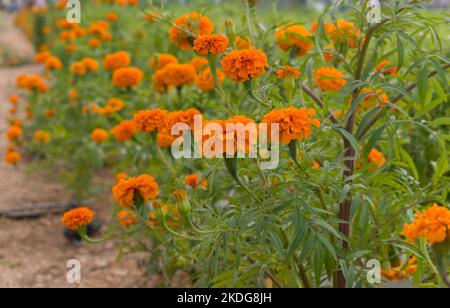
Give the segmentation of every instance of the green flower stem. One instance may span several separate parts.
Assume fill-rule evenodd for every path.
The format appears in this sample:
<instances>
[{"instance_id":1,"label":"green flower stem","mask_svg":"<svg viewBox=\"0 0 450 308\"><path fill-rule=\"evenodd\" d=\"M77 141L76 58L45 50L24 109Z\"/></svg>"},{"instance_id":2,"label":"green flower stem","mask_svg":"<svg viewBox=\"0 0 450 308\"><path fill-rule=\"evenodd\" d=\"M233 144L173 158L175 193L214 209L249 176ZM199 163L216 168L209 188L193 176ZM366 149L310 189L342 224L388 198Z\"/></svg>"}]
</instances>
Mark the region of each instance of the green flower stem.
<instances>
[{"instance_id":1,"label":"green flower stem","mask_svg":"<svg viewBox=\"0 0 450 308\"><path fill-rule=\"evenodd\" d=\"M249 96L260 104L268 108L272 108L271 107L268 103L265 102L261 99L256 96L253 90L252 83L254 82L251 80L247 80L249 81L244 82L244 86Z\"/></svg>"},{"instance_id":2,"label":"green flower stem","mask_svg":"<svg viewBox=\"0 0 450 308\"><path fill-rule=\"evenodd\" d=\"M163 220L163 225L164 229L172 235L176 237L184 238L185 239L194 241L198 241L199 239L194 238L183 234L181 234L173 230L168 226L166 221L164 217Z\"/></svg>"},{"instance_id":3,"label":"green flower stem","mask_svg":"<svg viewBox=\"0 0 450 308\"><path fill-rule=\"evenodd\" d=\"M298 142L297 140L293 140L289 145L288 144L289 148L290 155L294 162L299 168L304 175L309 179L310 179L310 175L306 172L305 167L299 162L298 157ZM314 185L312 188L316 194L320 202L321 207L322 209L327 211L328 209L325 201L324 196L322 191L318 185Z\"/></svg>"},{"instance_id":4,"label":"green flower stem","mask_svg":"<svg viewBox=\"0 0 450 308\"><path fill-rule=\"evenodd\" d=\"M91 244L100 244L115 237L116 235L113 234L107 235L105 237L98 239L93 239L88 236L87 232L87 228L88 227L84 226L77 231L80 236L84 242Z\"/></svg>"}]
</instances>

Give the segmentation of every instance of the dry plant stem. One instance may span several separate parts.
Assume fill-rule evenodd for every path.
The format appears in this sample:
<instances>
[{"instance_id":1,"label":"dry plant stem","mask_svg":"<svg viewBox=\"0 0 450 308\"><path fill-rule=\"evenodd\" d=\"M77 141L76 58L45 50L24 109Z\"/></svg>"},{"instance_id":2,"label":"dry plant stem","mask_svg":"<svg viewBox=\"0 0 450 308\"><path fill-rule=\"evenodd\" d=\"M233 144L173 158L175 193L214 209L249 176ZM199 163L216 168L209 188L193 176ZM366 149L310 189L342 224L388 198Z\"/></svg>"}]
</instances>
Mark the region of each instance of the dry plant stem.
<instances>
[{"instance_id":1,"label":"dry plant stem","mask_svg":"<svg viewBox=\"0 0 450 308\"><path fill-rule=\"evenodd\" d=\"M301 83L301 87L304 92L321 108L324 109L324 104L320 98L310 89L305 85ZM338 121L334 115L330 113L329 116L330 120L335 124L338 124Z\"/></svg>"},{"instance_id":2,"label":"dry plant stem","mask_svg":"<svg viewBox=\"0 0 450 308\"><path fill-rule=\"evenodd\" d=\"M345 161L344 163L345 167L344 174L344 180L348 185L352 185L353 181L351 179L354 173L355 167L355 159L356 152L351 143L345 136L343 136ZM352 197L351 189L344 200L340 205L340 210L339 219L344 222L339 225L339 230L346 238L350 238L350 225ZM385 23L382 23L369 29L359 57L357 68L355 74L355 80L361 80L363 70L366 57L369 47L371 39L377 29ZM356 115L356 108L350 108L354 109L351 113L345 128L348 133L353 134ZM339 288L346 288L347 283L341 268L337 275L338 282L337 284ZM356 97L360 94L361 88L357 88L352 95L352 102L354 102ZM349 242L345 239L342 244L344 251L349 251Z\"/></svg>"}]
</instances>

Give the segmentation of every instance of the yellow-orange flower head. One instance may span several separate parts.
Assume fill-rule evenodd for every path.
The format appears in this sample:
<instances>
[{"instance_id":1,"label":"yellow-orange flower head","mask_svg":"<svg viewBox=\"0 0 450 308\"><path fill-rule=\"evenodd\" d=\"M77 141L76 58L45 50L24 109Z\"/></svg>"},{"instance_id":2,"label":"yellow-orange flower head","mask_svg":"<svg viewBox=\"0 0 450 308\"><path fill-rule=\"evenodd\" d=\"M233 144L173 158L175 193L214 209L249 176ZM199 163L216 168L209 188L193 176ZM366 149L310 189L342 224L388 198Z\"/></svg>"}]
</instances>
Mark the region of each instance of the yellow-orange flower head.
<instances>
[{"instance_id":1,"label":"yellow-orange flower head","mask_svg":"<svg viewBox=\"0 0 450 308\"><path fill-rule=\"evenodd\" d=\"M257 78L265 73L265 70L268 65L267 60L267 56L260 50L250 49L245 50L236 50L229 53L222 59L222 70L225 75L229 77L236 82L244 82L253 79Z\"/></svg>"},{"instance_id":2,"label":"yellow-orange flower head","mask_svg":"<svg viewBox=\"0 0 450 308\"><path fill-rule=\"evenodd\" d=\"M10 151L8 151L5 156L5 162L8 164L14 165L18 163L19 162L21 158L21 154L19 152L12 150Z\"/></svg>"},{"instance_id":3,"label":"yellow-orange flower head","mask_svg":"<svg viewBox=\"0 0 450 308\"><path fill-rule=\"evenodd\" d=\"M136 133L137 129L135 122L130 120L125 120L118 125L112 129L112 133L118 142L125 142L131 140L135 133Z\"/></svg>"},{"instance_id":4,"label":"yellow-orange flower head","mask_svg":"<svg viewBox=\"0 0 450 308\"><path fill-rule=\"evenodd\" d=\"M270 129L270 124L279 124L280 135L281 143L287 145L293 140L302 140L312 135L313 127L320 128L320 121L314 117L316 114L315 110L311 108L309 109L292 107L287 109L275 109L265 115L262 122L268 124Z\"/></svg>"},{"instance_id":5,"label":"yellow-orange flower head","mask_svg":"<svg viewBox=\"0 0 450 308\"><path fill-rule=\"evenodd\" d=\"M95 129L91 134L91 139L95 142L99 144L104 142L107 141L109 135L107 130L101 129Z\"/></svg>"},{"instance_id":6,"label":"yellow-orange flower head","mask_svg":"<svg viewBox=\"0 0 450 308\"><path fill-rule=\"evenodd\" d=\"M127 52L123 51L118 51L118 52L111 54L106 55L103 61L103 65L105 69L110 71L114 71L120 68L129 67L131 63L131 58Z\"/></svg>"},{"instance_id":7,"label":"yellow-orange flower head","mask_svg":"<svg viewBox=\"0 0 450 308\"><path fill-rule=\"evenodd\" d=\"M280 79L291 78L295 79L299 79L301 75L301 73L294 67L290 66L286 66L283 68L278 70L277 73L277 77Z\"/></svg>"},{"instance_id":8,"label":"yellow-orange flower head","mask_svg":"<svg viewBox=\"0 0 450 308\"><path fill-rule=\"evenodd\" d=\"M113 196L115 200L119 205L123 207L128 208L132 207L135 201L136 193L139 193L144 200L146 202L157 197L159 190L158 185L156 181L153 176L147 175L141 175L135 178L132 177L120 180L113 188Z\"/></svg>"},{"instance_id":9,"label":"yellow-orange flower head","mask_svg":"<svg viewBox=\"0 0 450 308\"><path fill-rule=\"evenodd\" d=\"M207 35L203 35L198 37L194 42L194 50L197 54L204 55L217 55L221 54L226 51L229 43L229 39L225 36L220 34L211 34Z\"/></svg>"},{"instance_id":10,"label":"yellow-orange flower head","mask_svg":"<svg viewBox=\"0 0 450 308\"><path fill-rule=\"evenodd\" d=\"M92 211L90 209L86 208L79 208L66 212L63 216L61 223L64 225L69 229L73 231L76 231L88 225L93 221L94 215Z\"/></svg>"},{"instance_id":11,"label":"yellow-orange flower head","mask_svg":"<svg viewBox=\"0 0 450 308\"><path fill-rule=\"evenodd\" d=\"M160 70L170 64L178 64L178 60L174 55L168 54L159 54L156 56L151 58L149 64L150 68L154 70Z\"/></svg>"},{"instance_id":12,"label":"yellow-orange flower head","mask_svg":"<svg viewBox=\"0 0 450 308\"><path fill-rule=\"evenodd\" d=\"M314 77L314 80L317 86L323 91L338 91L342 89L346 85L347 81L345 80L344 75L341 71L332 67L322 67L317 70Z\"/></svg>"},{"instance_id":13,"label":"yellow-orange flower head","mask_svg":"<svg viewBox=\"0 0 450 308\"><path fill-rule=\"evenodd\" d=\"M134 115L133 120L137 127L139 131L144 132L151 133L165 126L165 123L168 112L167 110L159 109L155 109L151 110L147 110L141 111Z\"/></svg>"},{"instance_id":14,"label":"yellow-orange flower head","mask_svg":"<svg viewBox=\"0 0 450 308\"><path fill-rule=\"evenodd\" d=\"M142 81L144 77L144 73L138 68L134 67L124 67L126 68L121 68L114 71L113 76L113 83L116 87L121 88L131 88L136 86L140 84Z\"/></svg>"}]
</instances>

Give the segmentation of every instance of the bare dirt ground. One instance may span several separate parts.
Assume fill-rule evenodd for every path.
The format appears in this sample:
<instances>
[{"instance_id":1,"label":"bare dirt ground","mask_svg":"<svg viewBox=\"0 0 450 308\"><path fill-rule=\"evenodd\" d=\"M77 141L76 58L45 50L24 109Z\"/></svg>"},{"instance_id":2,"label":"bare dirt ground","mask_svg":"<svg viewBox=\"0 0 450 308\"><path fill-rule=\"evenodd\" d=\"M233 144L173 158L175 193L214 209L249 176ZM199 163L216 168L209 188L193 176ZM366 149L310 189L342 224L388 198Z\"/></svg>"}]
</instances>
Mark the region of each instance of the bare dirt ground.
<instances>
[{"instance_id":1,"label":"bare dirt ground","mask_svg":"<svg viewBox=\"0 0 450 308\"><path fill-rule=\"evenodd\" d=\"M0 287L73 287L66 282L67 269L66 264L69 259L78 259L81 263L81 283L78 287L149 287L157 285L160 281L158 277L147 277L146 272L141 264L144 260L143 256L136 255L124 257L120 262L116 262L117 248L114 242L96 246L90 246L83 244L76 246L68 242L63 235L63 227L59 224L60 216L47 216L33 220L14 220L0 219ZM70 197L56 180L43 175L28 174L26 165L22 162L17 169L3 163L3 156L8 143L3 135L8 127L7 122L9 106L7 99L9 95L14 94L15 79L18 74L25 73L29 74L39 72L39 67L31 65L14 68L0 67L0 154L2 160L0 164L0 209L10 208L50 201L68 201ZM12 52L19 54L23 57L33 58L33 49L21 32L13 26L13 17L0 12L0 45L5 46ZM107 197L105 203L92 206L102 219L108 221L111 214L109 207L110 201Z\"/></svg>"}]
</instances>

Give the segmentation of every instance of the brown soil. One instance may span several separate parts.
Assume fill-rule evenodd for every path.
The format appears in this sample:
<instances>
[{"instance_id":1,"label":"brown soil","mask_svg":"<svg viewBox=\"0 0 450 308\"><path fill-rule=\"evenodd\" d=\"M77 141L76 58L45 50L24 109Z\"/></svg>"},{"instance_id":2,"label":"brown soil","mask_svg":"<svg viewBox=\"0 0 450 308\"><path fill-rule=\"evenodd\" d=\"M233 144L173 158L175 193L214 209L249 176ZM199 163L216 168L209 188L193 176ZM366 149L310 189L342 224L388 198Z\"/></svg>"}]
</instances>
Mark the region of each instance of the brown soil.
<instances>
[{"instance_id":1,"label":"brown soil","mask_svg":"<svg viewBox=\"0 0 450 308\"><path fill-rule=\"evenodd\" d=\"M69 259L78 259L81 263L81 282L80 287L124 287L155 286L160 282L158 277L147 277L146 272L143 266L144 256L140 255L125 256L120 262L116 260L118 251L116 244L112 241L96 246L90 246L85 244L73 245L63 236L63 228L59 222L60 217L52 215L33 220L14 220L0 219L0 287L74 287L66 282L67 271L66 264ZM16 168L5 164L2 159L8 143L3 135L8 127L7 122L9 106L7 99L9 95L14 94L15 77L20 73L39 73L39 67L32 65L14 68L0 68L0 153L2 161L0 165L0 210L53 201L65 201L70 199L64 188L57 180L41 174L31 174L27 171L28 167L23 162ZM10 51L24 57L33 58L33 49L21 32L13 26L13 17L0 12L0 45L9 47ZM92 206L100 218L107 221L111 217L110 200L101 199L103 204Z\"/></svg>"}]
</instances>

